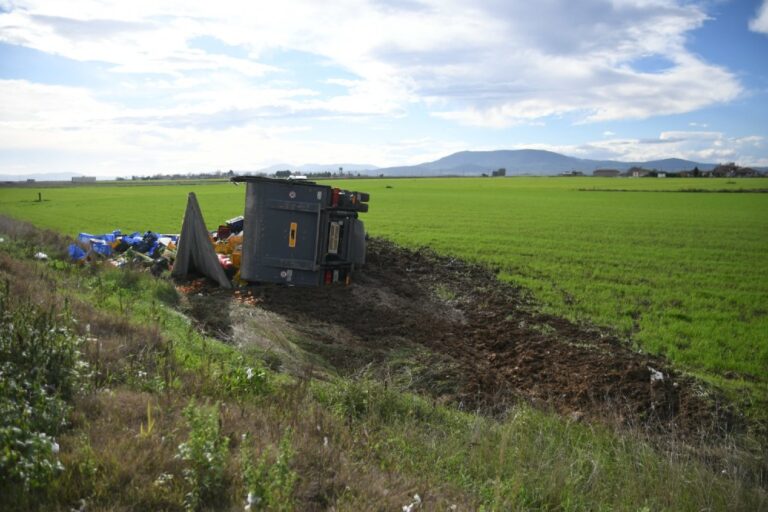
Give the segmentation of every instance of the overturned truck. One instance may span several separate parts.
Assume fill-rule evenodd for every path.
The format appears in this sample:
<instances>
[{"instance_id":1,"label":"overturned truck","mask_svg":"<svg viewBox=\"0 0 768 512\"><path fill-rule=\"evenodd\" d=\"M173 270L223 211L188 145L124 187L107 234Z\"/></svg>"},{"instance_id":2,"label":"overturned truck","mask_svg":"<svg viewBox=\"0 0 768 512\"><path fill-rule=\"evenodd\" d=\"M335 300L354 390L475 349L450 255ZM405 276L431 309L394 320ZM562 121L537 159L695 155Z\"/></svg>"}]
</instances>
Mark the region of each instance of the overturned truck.
<instances>
[{"instance_id":1,"label":"overturned truck","mask_svg":"<svg viewBox=\"0 0 768 512\"><path fill-rule=\"evenodd\" d=\"M240 277L247 281L286 283L300 285L315 285L348 282L352 270L365 262L365 234L363 222L358 219L358 213L368 211L368 194L349 191L300 180L283 180L253 177L234 177L232 182L247 184L244 218L242 257Z\"/></svg>"},{"instance_id":2,"label":"overturned truck","mask_svg":"<svg viewBox=\"0 0 768 512\"><path fill-rule=\"evenodd\" d=\"M357 214L368 211L369 195L318 184L310 181L241 176L232 178L231 182L247 184L243 221L239 276L243 281L278 283L307 286L349 282L352 271L365 262L365 229ZM207 275L226 287L211 243L201 243L199 232L204 222L193 193L190 197L179 243L177 260L172 273L176 276L182 276L194 271Z\"/></svg>"}]
</instances>

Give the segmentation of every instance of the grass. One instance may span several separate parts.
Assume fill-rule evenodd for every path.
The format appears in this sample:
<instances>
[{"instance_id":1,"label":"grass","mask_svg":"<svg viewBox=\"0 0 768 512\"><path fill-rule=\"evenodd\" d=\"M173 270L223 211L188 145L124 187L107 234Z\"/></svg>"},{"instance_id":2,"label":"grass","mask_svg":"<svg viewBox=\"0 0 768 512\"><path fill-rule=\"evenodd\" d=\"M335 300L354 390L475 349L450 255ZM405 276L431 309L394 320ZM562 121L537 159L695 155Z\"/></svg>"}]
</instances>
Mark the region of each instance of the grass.
<instances>
[{"instance_id":1,"label":"grass","mask_svg":"<svg viewBox=\"0 0 768 512\"><path fill-rule=\"evenodd\" d=\"M681 366L765 406L768 395L768 305L768 195L757 193L727 194L715 191L766 188L762 179L696 179L507 178L503 179L458 178L454 179L375 179L336 181L332 184L372 193L371 210L363 217L370 232L408 246L425 246L499 268L501 278L529 288L549 312L610 327L631 338L644 350L663 354ZM210 185L106 186L67 188L0 188L0 211L73 236L80 231L103 232L115 229L179 232L188 189L196 193L209 227L242 213L244 188L218 182ZM714 193L669 193L691 189L710 190ZM607 188L629 192L604 193ZM41 191L44 202L34 202Z\"/></svg>"},{"instance_id":2,"label":"grass","mask_svg":"<svg viewBox=\"0 0 768 512\"><path fill-rule=\"evenodd\" d=\"M249 493L273 510L325 510L400 509L419 494L426 510L497 510L759 510L768 505L768 496L759 483L764 480L764 460L742 451L734 439L713 445L689 446L676 442L652 446L642 434L583 424L523 406L512 407L504 419L497 420L443 406L366 378L309 380L307 370L290 376L266 370L262 355L202 335L176 307L184 302L168 289L168 283L128 270L72 266L58 259L45 263L32 260L33 251L61 252L35 231L0 222L0 278L8 283L9 307L38 307L45 311L71 312L84 344L82 356L89 364L90 383L69 400L72 409L65 429L57 433L63 470L50 480L45 492L33 493L23 502L4 503L10 510L59 509L123 510L241 509ZM237 368L258 368L256 386L245 387Z\"/></svg>"},{"instance_id":3,"label":"grass","mask_svg":"<svg viewBox=\"0 0 768 512\"><path fill-rule=\"evenodd\" d=\"M768 345L764 344L768 326L768 238L768 196L760 194L637 192L608 193L577 190L581 188L633 188L668 190L691 188L691 180L537 178L533 179L485 179L391 180L340 183L364 189L372 195L371 211L365 216L366 227L373 233L412 247L427 245L437 250L488 264L499 269L502 278L528 288L555 314L613 327L649 352L666 354L672 361L734 388L748 388L764 398L768 393ZM709 189L763 187L763 180L697 180L695 186Z\"/></svg>"}]
</instances>

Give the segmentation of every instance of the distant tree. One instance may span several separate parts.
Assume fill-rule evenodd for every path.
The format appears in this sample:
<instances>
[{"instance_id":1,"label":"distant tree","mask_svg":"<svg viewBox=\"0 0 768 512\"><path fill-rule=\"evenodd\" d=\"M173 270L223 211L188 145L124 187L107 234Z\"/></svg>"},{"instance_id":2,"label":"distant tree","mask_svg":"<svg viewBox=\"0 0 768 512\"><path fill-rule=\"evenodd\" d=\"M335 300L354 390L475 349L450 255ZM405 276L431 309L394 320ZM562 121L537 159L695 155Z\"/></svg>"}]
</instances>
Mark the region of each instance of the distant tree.
<instances>
[{"instance_id":1,"label":"distant tree","mask_svg":"<svg viewBox=\"0 0 768 512\"><path fill-rule=\"evenodd\" d=\"M506 169L504 168L500 168L497 170L492 172L492 176L497 177L501 177L506 175Z\"/></svg>"},{"instance_id":2,"label":"distant tree","mask_svg":"<svg viewBox=\"0 0 768 512\"><path fill-rule=\"evenodd\" d=\"M488 174L486 173L482 173L481 176L484 177L488 177Z\"/></svg>"},{"instance_id":3,"label":"distant tree","mask_svg":"<svg viewBox=\"0 0 768 512\"><path fill-rule=\"evenodd\" d=\"M290 170L282 170L280 171L276 171L275 173L275 177L280 178L286 178L292 175Z\"/></svg>"},{"instance_id":4,"label":"distant tree","mask_svg":"<svg viewBox=\"0 0 768 512\"><path fill-rule=\"evenodd\" d=\"M701 172L697 166L693 169L693 177L699 177L701 176Z\"/></svg>"}]
</instances>

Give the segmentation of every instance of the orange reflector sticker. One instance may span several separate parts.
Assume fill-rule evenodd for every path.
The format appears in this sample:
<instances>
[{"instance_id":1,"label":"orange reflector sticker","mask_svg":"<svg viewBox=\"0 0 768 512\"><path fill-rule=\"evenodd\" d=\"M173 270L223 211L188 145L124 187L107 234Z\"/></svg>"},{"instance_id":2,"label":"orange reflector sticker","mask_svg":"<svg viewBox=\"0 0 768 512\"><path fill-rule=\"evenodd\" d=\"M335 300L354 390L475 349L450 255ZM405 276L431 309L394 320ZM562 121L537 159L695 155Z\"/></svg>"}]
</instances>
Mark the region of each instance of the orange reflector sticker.
<instances>
[{"instance_id":1,"label":"orange reflector sticker","mask_svg":"<svg viewBox=\"0 0 768 512\"><path fill-rule=\"evenodd\" d=\"M296 244L297 232L297 223L293 221L290 225L289 240L289 247L294 248L295 248Z\"/></svg>"}]
</instances>

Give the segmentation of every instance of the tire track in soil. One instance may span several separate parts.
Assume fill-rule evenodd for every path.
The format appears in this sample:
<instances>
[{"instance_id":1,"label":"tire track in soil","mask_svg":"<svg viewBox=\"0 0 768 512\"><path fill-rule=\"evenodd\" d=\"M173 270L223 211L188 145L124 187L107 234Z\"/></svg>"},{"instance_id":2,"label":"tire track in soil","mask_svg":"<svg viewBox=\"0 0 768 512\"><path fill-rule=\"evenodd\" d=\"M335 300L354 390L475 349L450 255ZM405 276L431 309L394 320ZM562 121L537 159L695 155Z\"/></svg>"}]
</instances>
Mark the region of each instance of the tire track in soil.
<instances>
[{"instance_id":1,"label":"tire track in soil","mask_svg":"<svg viewBox=\"0 0 768 512\"><path fill-rule=\"evenodd\" d=\"M252 285L242 294L261 307L287 317L304 335L325 344L340 344L330 362L349 372L386 359L386 352L408 344L416 344L454 360L456 370L446 377L457 379L455 395L439 397L493 414L502 414L508 405L520 400L579 419L583 417L667 432L682 436L719 434L742 428L743 420L716 392L674 369L662 358L632 351L628 344L609 332L536 311L536 304L524 291L498 280L491 269L436 254L429 249L407 250L379 238L368 241L367 262L350 287L299 288L274 285ZM321 329L323 325L342 326L355 339L333 340ZM209 294L233 293L206 288ZM663 373L663 379L653 379L654 371Z\"/></svg>"}]
</instances>

